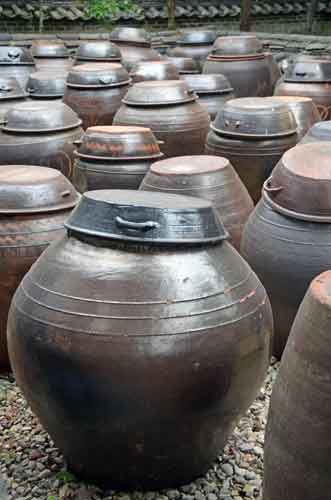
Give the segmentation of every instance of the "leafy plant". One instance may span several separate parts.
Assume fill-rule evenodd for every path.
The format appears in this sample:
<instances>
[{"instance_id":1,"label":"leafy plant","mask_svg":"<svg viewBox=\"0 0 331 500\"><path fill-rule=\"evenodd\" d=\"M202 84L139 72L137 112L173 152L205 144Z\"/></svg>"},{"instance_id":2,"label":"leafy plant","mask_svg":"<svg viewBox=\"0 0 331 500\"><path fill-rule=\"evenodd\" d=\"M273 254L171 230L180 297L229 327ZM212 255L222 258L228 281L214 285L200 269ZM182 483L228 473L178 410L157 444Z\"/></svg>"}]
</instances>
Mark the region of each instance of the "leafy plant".
<instances>
[{"instance_id":1,"label":"leafy plant","mask_svg":"<svg viewBox=\"0 0 331 500\"><path fill-rule=\"evenodd\" d=\"M71 473L70 472L65 470L60 470L56 475L56 479L66 484L67 483L69 483L75 481L75 476Z\"/></svg>"},{"instance_id":2,"label":"leafy plant","mask_svg":"<svg viewBox=\"0 0 331 500\"><path fill-rule=\"evenodd\" d=\"M122 12L131 12L137 10L137 5L131 0L87 0L87 9L90 16L95 18L101 21L107 19L114 17L118 14Z\"/></svg>"}]
</instances>

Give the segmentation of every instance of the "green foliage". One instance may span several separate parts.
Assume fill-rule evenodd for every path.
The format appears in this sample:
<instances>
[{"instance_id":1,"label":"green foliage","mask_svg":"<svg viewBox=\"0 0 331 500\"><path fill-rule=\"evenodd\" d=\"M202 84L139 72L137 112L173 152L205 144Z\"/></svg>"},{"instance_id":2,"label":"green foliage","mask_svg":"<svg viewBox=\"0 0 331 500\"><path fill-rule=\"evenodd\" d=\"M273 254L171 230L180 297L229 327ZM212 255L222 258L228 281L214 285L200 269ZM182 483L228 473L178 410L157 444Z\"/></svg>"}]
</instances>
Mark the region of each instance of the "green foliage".
<instances>
[{"instance_id":1,"label":"green foliage","mask_svg":"<svg viewBox=\"0 0 331 500\"><path fill-rule=\"evenodd\" d=\"M49 495L47 498L47 500L56 500L56 499L53 495Z\"/></svg>"},{"instance_id":2,"label":"green foliage","mask_svg":"<svg viewBox=\"0 0 331 500\"><path fill-rule=\"evenodd\" d=\"M63 483L69 483L75 481L75 476L71 473L70 472L65 470L60 470L56 475L56 479L62 482Z\"/></svg>"},{"instance_id":3,"label":"green foliage","mask_svg":"<svg viewBox=\"0 0 331 500\"><path fill-rule=\"evenodd\" d=\"M118 14L122 12L134 11L137 9L137 5L131 0L87 0L88 14L93 17L101 21L107 19L114 17Z\"/></svg>"}]
</instances>

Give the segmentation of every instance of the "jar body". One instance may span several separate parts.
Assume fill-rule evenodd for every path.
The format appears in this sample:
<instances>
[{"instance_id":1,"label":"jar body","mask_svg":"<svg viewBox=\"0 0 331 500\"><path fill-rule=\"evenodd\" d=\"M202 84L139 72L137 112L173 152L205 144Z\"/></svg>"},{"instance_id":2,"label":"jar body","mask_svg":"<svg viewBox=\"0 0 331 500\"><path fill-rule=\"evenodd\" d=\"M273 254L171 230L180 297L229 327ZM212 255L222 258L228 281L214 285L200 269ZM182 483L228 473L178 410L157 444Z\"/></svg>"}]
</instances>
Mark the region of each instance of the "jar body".
<instances>
[{"instance_id":1,"label":"jar body","mask_svg":"<svg viewBox=\"0 0 331 500\"><path fill-rule=\"evenodd\" d=\"M217 59L212 57L208 57L204 65L203 70L203 74L223 74L230 82L237 98L244 97L257 97L272 96L272 91L271 76L269 64L267 58L251 59L246 59L242 57L238 59L230 58Z\"/></svg>"},{"instance_id":2,"label":"jar body","mask_svg":"<svg viewBox=\"0 0 331 500\"><path fill-rule=\"evenodd\" d=\"M268 293L273 308L275 329L274 340L274 355L279 359L284 349L294 319L300 304L312 279L323 271L330 269L331 263L331 258L329 250L331 242L331 224L307 222L287 217L275 211L262 199L249 218L244 230L240 252L260 278Z\"/></svg>"},{"instance_id":3,"label":"jar body","mask_svg":"<svg viewBox=\"0 0 331 500\"><path fill-rule=\"evenodd\" d=\"M198 93L199 97L199 101L200 105L204 107L207 111L212 122L214 120L217 114L224 106L227 101L235 98L234 92L229 92L227 93Z\"/></svg>"},{"instance_id":4,"label":"jar body","mask_svg":"<svg viewBox=\"0 0 331 500\"><path fill-rule=\"evenodd\" d=\"M10 133L0 132L0 165L12 164L23 165L39 165L54 168L62 172L66 177L71 178L73 173L74 151L76 148L74 141L79 140L83 132L79 126L70 130L58 132L28 134Z\"/></svg>"},{"instance_id":5,"label":"jar body","mask_svg":"<svg viewBox=\"0 0 331 500\"><path fill-rule=\"evenodd\" d=\"M15 296L11 310L8 334L11 358L17 380L35 413L64 454L76 475L101 484L109 484L119 487L162 487L187 482L205 471L222 447L238 419L255 397L264 378L269 362L272 321L270 307L263 287L237 252L228 243L203 247L169 247L163 248L108 241L106 246L95 246L95 237L64 237L45 252L26 278ZM27 363L31 367L28 374L24 368Z\"/></svg>"},{"instance_id":6,"label":"jar body","mask_svg":"<svg viewBox=\"0 0 331 500\"><path fill-rule=\"evenodd\" d=\"M256 140L240 138L236 139L232 137L222 135L211 130L208 135L205 149L206 153L227 158L233 166L246 187L254 202L257 203L261 196L261 190L264 182L270 176L273 169L280 159L285 151L295 146L299 140L298 136L294 134L280 138L271 138L264 140Z\"/></svg>"},{"instance_id":7,"label":"jar body","mask_svg":"<svg viewBox=\"0 0 331 500\"><path fill-rule=\"evenodd\" d=\"M282 96L295 96L310 97L316 105L319 112L321 120L331 120L331 88L329 83L305 83L285 82L284 79L280 79L275 89L275 95Z\"/></svg>"},{"instance_id":8,"label":"jar body","mask_svg":"<svg viewBox=\"0 0 331 500\"><path fill-rule=\"evenodd\" d=\"M35 58L37 69L37 71L49 71L68 72L73 65L73 60L70 58L53 58L55 57L47 58Z\"/></svg>"},{"instance_id":9,"label":"jar body","mask_svg":"<svg viewBox=\"0 0 331 500\"><path fill-rule=\"evenodd\" d=\"M111 87L103 89L92 89L72 88L67 86L63 100L68 105L77 113L82 120L82 125L85 131L89 127L99 125L111 125L113 121L114 116L121 104L121 102L128 89L128 84L116 87Z\"/></svg>"},{"instance_id":10,"label":"jar body","mask_svg":"<svg viewBox=\"0 0 331 500\"><path fill-rule=\"evenodd\" d=\"M64 233L64 222L70 212L68 209L60 212L44 214L16 215L0 214L0 327L0 372L10 371L10 365L8 355L6 335L7 319L9 309L12 298L17 288L24 276L33 264L49 244Z\"/></svg>"},{"instance_id":11,"label":"jar body","mask_svg":"<svg viewBox=\"0 0 331 500\"><path fill-rule=\"evenodd\" d=\"M188 103L166 106L152 106L150 107L122 105L116 114L113 121L114 125L132 125L149 127L158 139L165 143L160 147L166 157L203 154L206 137L209 129L210 119L208 113L201 105L194 101Z\"/></svg>"},{"instance_id":12,"label":"jar body","mask_svg":"<svg viewBox=\"0 0 331 500\"><path fill-rule=\"evenodd\" d=\"M87 161L80 158L75 163L73 179L73 184L80 193L91 190L106 189L138 189L153 160L120 160L104 162L96 160L94 161Z\"/></svg>"},{"instance_id":13,"label":"jar body","mask_svg":"<svg viewBox=\"0 0 331 500\"><path fill-rule=\"evenodd\" d=\"M122 57L122 64L127 70L131 70L134 64L140 61L156 60L160 60L161 58L160 54L149 46L140 45L131 43L133 44L123 42L115 41L116 44L120 50Z\"/></svg>"},{"instance_id":14,"label":"jar body","mask_svg":"<svg viewBox=\"0 0 331 500\"><path fill-rule=\"evenodd\" d=\"M199 44L183 45L185 44L178 45L174 48L168 51L169 56L174 57L186 57L194 59L200 62L201 67L202 66L213 47L213 43L209 44L205 44L197 45Z\"/></svg>"}]
</instances>

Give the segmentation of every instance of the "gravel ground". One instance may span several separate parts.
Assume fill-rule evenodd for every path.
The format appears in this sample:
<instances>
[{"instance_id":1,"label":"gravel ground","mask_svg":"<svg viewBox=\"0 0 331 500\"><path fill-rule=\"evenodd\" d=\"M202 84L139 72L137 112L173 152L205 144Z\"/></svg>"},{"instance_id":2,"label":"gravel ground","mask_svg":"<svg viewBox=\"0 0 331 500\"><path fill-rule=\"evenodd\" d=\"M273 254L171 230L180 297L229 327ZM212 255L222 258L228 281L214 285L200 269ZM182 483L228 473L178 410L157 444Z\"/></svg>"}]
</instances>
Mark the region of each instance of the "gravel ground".
<instances>
[{"instance_id":1,"label":"gravel ground","mask_svg":"<svg viewBox=\"0 0 331 500\"><path fill-rule=\"evenodd\" d=\"M278 365L272 362L265 384L256 400L242 419L232 435L223 453L205 476L188 485L175 489L152 492L132 492L104 491L76 480L67 470L62 456L29 409L23 397L14 382L0 377L0 500L130 500L228 500L259 499L261 492L263 465L263 437L272 384L276 376Z\"/></svg>"}]
</instances>

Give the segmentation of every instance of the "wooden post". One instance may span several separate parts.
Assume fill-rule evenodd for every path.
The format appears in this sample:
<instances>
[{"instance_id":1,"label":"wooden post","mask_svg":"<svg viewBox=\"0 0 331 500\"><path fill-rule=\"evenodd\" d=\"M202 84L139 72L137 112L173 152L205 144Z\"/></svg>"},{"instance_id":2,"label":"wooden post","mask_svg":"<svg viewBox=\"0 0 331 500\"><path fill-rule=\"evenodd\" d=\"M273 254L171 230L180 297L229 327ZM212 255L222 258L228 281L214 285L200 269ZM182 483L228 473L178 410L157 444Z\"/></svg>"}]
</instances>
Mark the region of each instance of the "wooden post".
<instances>
[{"instance_id":1,"label":"wooden post","mask_svg":"<svg viewBox=\"0 0 331 500\"><path fill-rule=\"evenodd\" d=\"M176 27L175 12L176 4L176 0L167 0L168 21L168 29L175 29Z\"/></svg>"},{"instance_id":2,"label":"wooden post","mask_svg":"<svg viewBox=\"0 0 331 500\"><path fill-rule=\"evenodd\" d=\"M250 31L251 29L251 10L252 0L241 0L240 5L241 10L240 17L240 31Z\"/></svg>"},{"instance_id":3,"label":"wooden post","mask_svg":"<svg viewBox=\"0 0 331 500\"><path fill-rule=\"evenodd\" d=\"M311 0L309 4L308 3L307 14L307 29L308 33L312 33L313 29L314 15L315 17L317 6L318 0Z\"/></svg>"},{"instance_id":4,"label":"wooden post","mask_svg":"<svg viewBox=\"0 0 331 500\"><path fill-rule=\"evenodd\" d=\"M43 32L44 18L43 6L44 2L43 0L39 0L39 32L41 33Z\"/></svg>"}]
</instances>

